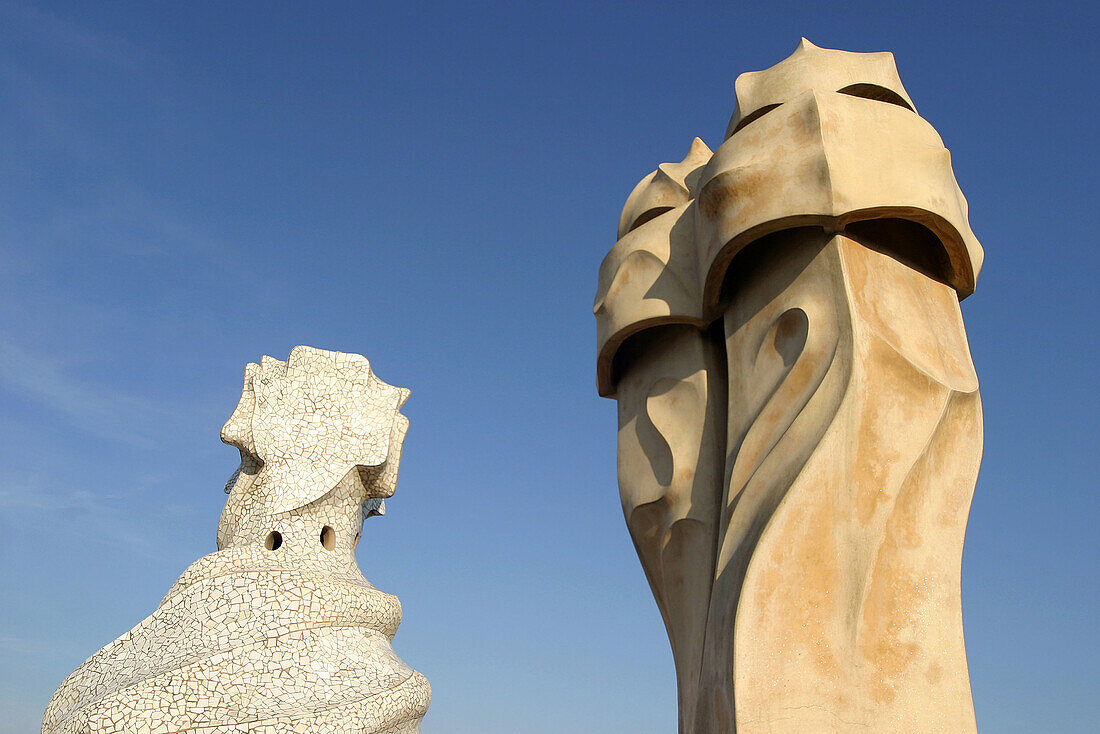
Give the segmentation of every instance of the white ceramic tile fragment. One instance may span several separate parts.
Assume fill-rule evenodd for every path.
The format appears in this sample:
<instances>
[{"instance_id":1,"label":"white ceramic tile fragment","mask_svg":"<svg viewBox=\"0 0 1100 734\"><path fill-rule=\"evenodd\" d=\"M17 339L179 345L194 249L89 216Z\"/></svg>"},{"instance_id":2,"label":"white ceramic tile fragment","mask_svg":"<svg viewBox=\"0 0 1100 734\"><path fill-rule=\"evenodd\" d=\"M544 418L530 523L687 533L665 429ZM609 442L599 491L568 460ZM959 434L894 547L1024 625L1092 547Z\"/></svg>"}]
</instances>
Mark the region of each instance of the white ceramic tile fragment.
<instances>
[{"instance_id":1,"label":"white ceramic tile fragment","mask_svg":"<svg viewBox=\"0 0 1100 734\"><path fill-rule=\"evenodd\" d=\"M170 734L177 732L404 734L417 732L431 695L427 680L398 658L390 645L402 617L398 598L375 589L361 574L353 553L365 517L384 513L383 498L393 495L407 420L399 411L409 392L375 378L365 357L297 346L285 362L268 357L246 367L241 400L222 430L222 439L241 450L241 466L226 486L229 495L218 529L218 551L195 561L179 578L155 611L136 627L98 652L66 679L47 706L43 734Z\"/></svg>"}]
</instances>

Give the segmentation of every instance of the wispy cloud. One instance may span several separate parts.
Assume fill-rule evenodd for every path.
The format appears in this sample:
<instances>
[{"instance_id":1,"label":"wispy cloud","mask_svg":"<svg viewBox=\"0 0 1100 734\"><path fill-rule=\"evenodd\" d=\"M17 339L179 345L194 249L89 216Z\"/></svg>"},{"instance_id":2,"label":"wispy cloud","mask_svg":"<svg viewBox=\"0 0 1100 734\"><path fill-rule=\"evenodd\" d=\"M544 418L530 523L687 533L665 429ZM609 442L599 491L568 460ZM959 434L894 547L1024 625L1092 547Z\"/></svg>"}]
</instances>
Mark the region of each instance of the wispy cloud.
<instances>
[{"instance_id":1,"label":"wispy cloud","mask_svg":"<svg viewBox=\"0 0 1100 734\"><path fill-rule=\"evenodd\" d=\"M68 155L83 161L100 160L107 154L103 147L87 129L86 112L94 80L109 80L110 84L149 83L156 74L162 85L168 64L165 59L123 38L91 30L72 21L31 5L0 2L0 22L5 28L7 53L0 56L0 90L8 92L4 97L5 113L4 126L21 125L19 132L50 148L60 148Z\"/></svg>"},{"instance_id":2,"label":"wispy cloud","mask_svg":"<svg viewBox=\"0 0 1100 734\"><path fill-rule=\"evenodd\" d=\"M137 74L165 64L165 59L149 50L119 36L94 30L36 6L24 3L0 2L0 15L9 27L17 28L22 38L47 50L82 57L86 60L100 61Z\"/></svg>"},{"instance_id":3,"label":"wispy cloud","mask_svg":"<svg viewBox=\"0 0 1100 734\"><path fill-rule=\"evenodd\" d=\"M111 124L121 103L145 112L159 132L171 117L178 85L187 86L170 61L124 38L97 31L38 7L0 1L0 22L14 41L8 53L0 53L0 101L5 109L0 121L6 155L0 166L11 195L3 197L8 221L29 223L40 240L65 240L68 244L125 245L132 242L135 249L186 250L215 255L231 249L151 192L148 186L134 178L132 167L119 164L132 142ZM19 199L21 178L37 184L41 178L32 174L43 162L52 167L75 167L70 175L83 181L78 190L57 196L51 211L26 216Z\"/></svg>"},{"instance_id":4,"label":"wispy cloud","mask_svg":"<svg viewBox=\"0 0 1100 734\"><path fill-rule=\"evenodd\" d=\"M4 693L0 695L0 707L4 712L4 716L0 723L0 734L25 734L39 730L42 714L35 705L36 702L29 702L22 696Z\"/></svg>"},{"instance_id":5,"label":"wispy cloud","mask_svg":"<svg viewBox=\"0 0 1100 734\"><path fill-rule=\"evenodd\" d=\"M140 426L149 426L168 416L170 412L143 399L82 380L67 373L62 363L57 359L30 351L0 336L0 386L21 396L35 400L66 420L71 425L100 437L124 443L136 448L149 449L157 446L148 434L141 431Z\"/></svg>"},{"instance_id":6,"label":"wispy cloud","mask_svg":"<svg viewBox=\"0 0 1100 734\"><path fill-rule=\"evenodd\" d=\"M7 512L28 511L39 513L67 513L76 511L95 512L102 510L107 497L82 489L57 490L53 491L31 490L24 486L15 487L6 483L0 486L0 510Z\"/></svg>"},{"instance_id":7,"label":"wispy cloud","mask_svg":"<svg viewBox=\"0 0 1100 734\"><path fill-rule=\"evenodd\" d=\"M76 101L34 74L12 65L0 65L0 87L5 93L6 107L3 127L9 134L50 150L58 150L70 157L85 162L102 161L106 156L106 151L99 141L80 124L73 112Z\"/></svg>"},{"instance_id":8,"label":"wispy cloud","mask_svg":"<svg viewBox=\"0 0 1100 734\"><path fill-rule=\"evenodd\" d=\"M45 638L37 637L24 637L8 634L0 633L0 651L11 653L17 656L53 656L68 653L68 645L62 642L56 637Z\"/></svg>"},{"instance_id":9,"label":"wispy cloud","mask_svg":"<svg viewBox=\"0 0 1100 734\"><path fill-rule=\"evenodd\" d=\"M56 472L46 473L23 472L0 469L0 525L22 526L49 518L52 526L70 533L86 534L88 538L130 548L143 556L163 560L171 559L160 539L170 523L178 522L181 516L190 516L195 510L175 504L165 513L159 493L150 494L151 488L164 482L166 478L153 476L140 477L123 489L108 491L93 491L74 485L68 475ZM151 525L164 525L159 532L151 529ZM151 502L157 512L150 512Z\"/></svg>"},{"instance_id":10,"label":"wispy cloud","mask_svg":"<svg viewBox=\"0 0 1100 734\"><path fill-rule=\"evenodd\" d=\"M37 248L93 248L98 253L139 256L144 259L156 257L200 257L204 266L222 272L238 271L247 264L241 251L188 217L180 215L172 205L135 184L104 170L104 179L82 193L80 201L53 202L48 210L31 218L10 204L0 204L0 211L6 210L9 216L0 220L0 252L16 249L10 245L18 244L21 250L32 250L21 258L29 261Z\"/></svg>"}]
</instances>

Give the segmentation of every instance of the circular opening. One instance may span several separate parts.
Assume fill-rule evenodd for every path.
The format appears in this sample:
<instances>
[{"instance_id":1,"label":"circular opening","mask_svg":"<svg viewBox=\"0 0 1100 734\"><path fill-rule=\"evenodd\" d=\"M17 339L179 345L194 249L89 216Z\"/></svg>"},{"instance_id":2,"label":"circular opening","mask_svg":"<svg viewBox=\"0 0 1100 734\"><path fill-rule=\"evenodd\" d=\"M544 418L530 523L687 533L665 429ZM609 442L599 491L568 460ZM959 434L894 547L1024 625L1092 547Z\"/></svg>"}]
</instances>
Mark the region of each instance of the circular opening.
<instances>
[{"instance_id":1,"label":"circular opening","mask_svg":"<svg viewBox=\"0 0 1100 734\"><path fill-rule=\"evenodd\" d=\"M320 535L320 541L323 547L327 550L334 550L336 543L335 532L332 527L327 525L322 528Z\"/></svg>"},{"instance_id":2,"label":"circular opening","mask_svg":"<svg viewBox=\"0 0 1100 734\"><path fill-rule=\"evenodd\" d=\"M267 537L265 541L265 548L272 551L276 550L282 546L282 535L277 531L272 531Z\"/></svg>"}]
</instances>

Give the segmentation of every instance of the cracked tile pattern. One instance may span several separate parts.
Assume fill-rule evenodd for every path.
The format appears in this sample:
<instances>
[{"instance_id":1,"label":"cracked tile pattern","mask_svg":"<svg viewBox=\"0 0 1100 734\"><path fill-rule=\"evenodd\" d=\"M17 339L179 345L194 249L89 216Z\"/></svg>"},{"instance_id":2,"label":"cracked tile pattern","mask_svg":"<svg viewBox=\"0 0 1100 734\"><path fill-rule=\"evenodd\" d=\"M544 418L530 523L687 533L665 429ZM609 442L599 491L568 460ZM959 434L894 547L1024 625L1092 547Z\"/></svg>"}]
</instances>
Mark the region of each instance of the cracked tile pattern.
<instances>
[{"instance_id":1,"label":"cracked tile pattern","mask_svg":"<svg viewBox=\"0 0 1100 734\"><path fill-rule=\"evenodd\" d=\"M354 554L365 516L385 514L384 498L393 495L407 420L399 411L409 392L378 380L362 356L297 346L285 362L268 357L247 366L241 400L221 432L223 440L241 450L241 466L225 488L229 496L218 527L218 551L195 561L178 579L155 611L131 630L96 653L64 681L48 705L42 727L43 734L168 734L183 733L407 734L418 732L431 696L427 680L399 659L390 646L402 616L398 598L373 587L360 572Z\"/></svg>"}]
</instances>

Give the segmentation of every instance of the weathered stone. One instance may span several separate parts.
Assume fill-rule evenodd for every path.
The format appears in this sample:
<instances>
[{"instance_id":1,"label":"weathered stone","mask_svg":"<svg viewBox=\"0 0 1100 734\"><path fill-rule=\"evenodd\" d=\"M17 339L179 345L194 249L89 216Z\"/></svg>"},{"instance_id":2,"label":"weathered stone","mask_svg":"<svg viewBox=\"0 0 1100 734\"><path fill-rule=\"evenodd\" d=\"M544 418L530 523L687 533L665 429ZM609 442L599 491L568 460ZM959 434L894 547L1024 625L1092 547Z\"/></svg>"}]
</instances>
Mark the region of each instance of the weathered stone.
<instances>
[{"instance_id":1,"label":"weathered stone","mask_svg":"<svg viewBox=\"0 0 1100 734\"><path fill-rule=\"evenodd\" d=\"M790 58L769 70L742 75L736 83L737 107L723 144L712 155L698 139L680 164L663 164L631 193L620 221L619 239L602 265L597 299L599 392L619 402L619 484L627 524L667 627L677 671L681 732L693 734L847 731L975 731L961 620L960 577L963 536L982 449L981 406L958 301L972 292L983 257L941 139L917 113L888 54L857 54L817 48L805 40Z\"/></svg>"}]
</instances>

